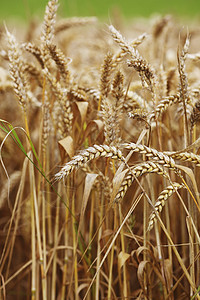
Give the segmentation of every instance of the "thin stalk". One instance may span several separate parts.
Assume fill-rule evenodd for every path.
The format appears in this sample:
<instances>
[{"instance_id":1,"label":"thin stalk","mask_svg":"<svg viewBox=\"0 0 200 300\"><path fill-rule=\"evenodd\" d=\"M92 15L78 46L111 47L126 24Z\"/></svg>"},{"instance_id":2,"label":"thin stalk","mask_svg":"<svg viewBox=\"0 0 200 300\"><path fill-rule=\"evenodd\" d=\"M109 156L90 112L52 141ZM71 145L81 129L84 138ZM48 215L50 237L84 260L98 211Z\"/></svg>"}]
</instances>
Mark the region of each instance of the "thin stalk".
<instances>
[{"instance_id":1,"label":"thin stalk","mask_svg":"<svg viewBox=\"0 0 200 300\"><path fill-rule=\"evenodd\" d=\"M65 298L66 287L67 273L68 254L68 252L67 248L64 252L64 266L62 282L61 296L61 300L64 300ZM65 218L64 235L64 243L66 247L68 244L68 237L69 235L68 230L69 230L68 226L69 210L67 209L65 209ZM70 177L67 178L67 182L66 197L66 206L69 207L70 191L69 186L70 188Z\"/></svg>"},{"instance_id":2,"label":"thin stalk","mask_svg":"<svg viewBox=\"0 0 200 300\"><path fill-rule=\"evenodd\" d=\"M146 249L147 246L147 225L148 227L147 220L147 201L144 201L143 208L143 240L144 238L143 244ZM147 281L147 274L145 271L143 276L144 284L144 290L145 288L144 295L145 299L147 299L146 295L148 294ZM146 261L147 259L146 255L147 257L146 251L144 251L143 256L143 260Z\"/></svg>"},{"instance_id":3,"label":"thin stalk","mask_svg":"<svg viewBox=\"0 0 200 300\"><path fill-rule=\"evenodd\" d=\"M110 255L110 264L109 273L108 290L108 299L111 299L112 287L113 279L112 281L113 276L112 278L114 259L114 254L115 244L113 244ZM114 207L114 233L117 227L117 217L116 204Z\"/></svg>"},{"instance_id":4,"label":"thin stalk","mask_svg":"<svg viewBox=\"0 0 200 300\"><path fill-rule=\"evenodd\" d=\"M91 241L93 233L94 227L94 209L95 195L93 191L91 191L91 201L90 216L89 234L89 242ZM91 247L88 249L90 253L89 258L89 262L91 262Z\"/></svg>"},{"instance_id":5,"label":"thin stalk","mask_svg":"<svg viewBox=\"0 0 200 300\"><path fill-rule=\"evenodd\" d=\"M57 273L56 275L57 263L57 251L55 251L54 257L53 259L52 274L52 278L51 295L51 299L54 300L56 299L56 281ZM59 217L60 203L60 199L61 198L57 197L56 202L56 214L55 218L54 233L54 247L58 246L56 244L56 243L59 231ZM61 184L59 181L58 188L58 192L60 195L61 189Z\"/></svg>"},{"instance_id":6,"label":"thin stalk","mask_svg":"<svg viewBox=\"0 0 200 300\"><path fill-rule=\"evenodd\" d=\"M36 292L36 246L36 238L35 221L34 206L34 202L33 193L31 193L31 240L32 258L32 274L31 291L31 299L34 300L35 300ZM30 176L31 178L31 173Z\"/></svg>"},{"instance_id":7,"label":"thin stalk","mask_svg":"<svg viewBox=\"0 0 200 300\"><path fill-rule=\"evenodd\" d=\"M196 265L196 271L197 269L196 276L196 281L198 285L200 282L200 271L199 273L200 267L200 260L197 260ZM197 139L197 126L198 125L194 124L192 137L191 144L195 142ZM194 222L197 228L198 228L198 218L197 211L194 206ZM200 244L196 243L195 248L195 253L199 253L199 245ZM198 174L198 168L194 167L194 173L196 176L197 178ZM195 243L197 241L197 237L195 235L194 240ZM193 150L194 152L194 149Z\"/></svg>"},{"instance_id":8,"label":"thin stalk","mask_svg":"<svg viewBox=\"0 0 200 300\"><path fill-rule=\"evenodd\" d=\"M128 298L128 294L127 281L127 276L126 263L124 263L123 266L123 298ZM127 252L125 250L125 249L124 232L123 227L121 227L120 235L121 241L122 254L123 253ZM123 218L121 208L121 203L119 203L119 212L120 224L124 223L123 222Z\"/></svg>"},{"instance_id":9,"label":"thin stalk","mask_svg":"<svg viewBox=\"0 0 200 300\"><path fill-rule=\"evenodd\" d=\"M195 271L194 258L195 256L194 251L193 230L192 231L191 217L187 217L186 219L187 229L188 227L189 239L190 243L189 244L189 255L191 268L190 269L190 275L194 283L195 281ZM190 289L190 295L192 298L193 292L191 286Z\"/></svg>"},{"instance_id":10,"label":"thin stalk","mask_svg":"<svg viewBox=\"0 0 200 300\"><path fill-rule=\"evenodd\" d=\"M75 296L75 300L77 300L79 299L77 291L78 291L78 275L77 258L77 251L76 253L77 245L77 239L76 224L74 218L72 218L73 236L73 253L74 259L73 257L74 265L74 284ZM72 214L75 215L75 194L73 191L72 200Z\"/></svg>"},{"instance_id":11,"label":"thin stalk","mask_svg":"<svg viewBox=\"0 0 200 300\"><path fill-rule=\"evenodd\" d=\"M44 272L42 278L42 287L43 299L47 299L47 278L45 273L47 263L47 259L46 254L47 253L46 246L46 203L44 195L44 192L42 192L42 224L43 242L43 268Z\"/></svg>"},{"instance_id":12,"label":"thin stalk","mask_svg":"<svg viewBox=\"0 0 200 300\"><path fill-rule=\"evenodd\" d=\"M44 278L44 271L43 256L42 252L41 235L40 228L39 213L37 197L36 193L36 189L34 171L34 167L32 163L30 162L29 164L30 168L31 176L30 180L33 187L34 208L35 220L37 236L38 249L39 253L40 268L41 272L42 283L43 287L42 288L43 298L44 300L47 299L46 294L46 286L45 286L43 278ZM30 154L31 158L32 159L33 159L32 155L32 151Z\"/></svg>"},{"instance_id":13,"label":"thin stalk","mask_svg":"<svg viewBox=\"0 0 200 300\"><path fill-rule=\"evenodd\" d=\"M171 232L170 219L169 207L169 203L170 202L166 201L165 208L165 213L166 223L166 227L168 232ZM170 262L170 273L173 274L173 260L172 251L171 247L168 247L167 249L168 253L168 257ZM173 280L171 280L171 283L169 287L170 291L173 287ZM171 294L171 300L175 299L174 298L173 294L172 296ZM167 241L168 243L169 246L169 241Z\"/></svg>"},{"instance_id":14,"label":"thin stalk","mask_svg":"<svg viewBox=\"0 0 200 300\"><path fill-rule=\"evenodd\" d=\"M28 123L27 115L25 110L23 110L24 114L25 129L29 140L30 140L30 133ZM30 146L27 140L27 148L29 152L30 148L29 150Z\"/></svg>"},{"instance_id":15,"label":"thin stalk","mask_svg":"<svg viewBox=\"0 0 200 300\"><path fill-rule=\"evenodd\" d=\"M53 238L52 221L51 202L51 200L50 186L48 183L46 186L46 203L47 221L48 239L49 246L50 244L51 246L53 242ZM46 156L46 165L45 174L48 174L50 169L50 156L49 147L47 147Z\"/></svg>"},{"instance_id":16,"label":"thin stalk","mask_svg":"<svg viewBox=\"0 0 200 300\"><path fill-rule=\"evenodd\" d=\"M96 269L98 270L100 265L101 255L100 256L101 250L101 245L100 243L102 235L102 226L100 226L98 233L97 253ZM103 214L104 208L103 210L104 204L104 197L103 193L100 193L101 196L100 201L100 209L99 224L102 224L103 218ZM100 273L99 271L96 277L96 285L95 300L99 300L100 280Z\"/></svg>"}]
</instances>

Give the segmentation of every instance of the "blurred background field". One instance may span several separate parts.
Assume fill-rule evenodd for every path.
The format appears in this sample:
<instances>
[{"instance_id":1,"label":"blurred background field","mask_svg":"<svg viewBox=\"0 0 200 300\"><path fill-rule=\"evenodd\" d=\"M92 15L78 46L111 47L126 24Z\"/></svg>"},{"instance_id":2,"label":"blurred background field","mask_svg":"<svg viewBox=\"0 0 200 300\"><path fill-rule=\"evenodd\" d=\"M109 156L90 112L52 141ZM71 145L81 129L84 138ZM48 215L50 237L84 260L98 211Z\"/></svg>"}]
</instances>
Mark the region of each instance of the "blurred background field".
<instances>
[{"instance_id":1,"label":"blurred background field","mask_svg":"<svg viewBox=\"0 0 200 300\"><path fill-rule=\"evenodd\" d=\"M71 0L62 0L60 3L59 13L62 17L81 16L97 16L107 20L112 17L113 13L120 12L121 16L126 18L141 17L149 17L156 13L163 14L173 14L179 17L184 17L197 20L200 20L200 0L169 0L165 1L159 0L144 0L140 1L132 0ZM47 0L1 0L0 19L2 21L12 19L19 19L28 22L32 16L37 16L42 18Z\"/></svg>"}]
</instances>

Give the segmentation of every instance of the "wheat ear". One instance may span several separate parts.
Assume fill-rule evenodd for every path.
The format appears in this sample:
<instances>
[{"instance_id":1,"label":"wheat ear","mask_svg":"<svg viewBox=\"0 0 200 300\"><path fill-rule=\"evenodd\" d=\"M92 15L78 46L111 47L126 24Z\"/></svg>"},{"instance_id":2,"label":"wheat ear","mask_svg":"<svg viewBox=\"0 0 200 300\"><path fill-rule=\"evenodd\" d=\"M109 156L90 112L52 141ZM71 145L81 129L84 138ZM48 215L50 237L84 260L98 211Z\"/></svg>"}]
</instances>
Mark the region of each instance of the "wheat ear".
<instances>
[{"instance_id":1,"label":"wheat ear","mask_svg":"<svg viewBox=\"0 0 200 300\"><path fill-rule=\"evenodd\" d=\"M112 66L112 54L110 53L108 53L105 58L104 61L104 62L101 68L101 72L100 87L101 94L103 98L107 97L109 93L110 89L110 79L112 72L113 67Z\"/></svg>"},{"instance_id":2,"label":"wheat ear","mask_svg":"<svg viewBox=\"0 0 200 300\"><path fill-rule=\"evenodd\" d=\"M175 104L180 101L180 95L178 92L177 94L169 96L161 100L159 103L152 112L149 113L148 118L149 122L152 122L160 116L161 116L164 111L170 106L174 104Z\"/></svg>"},{"instance_id":3,"label":"wheat ear","mask_svg":"<svg viewBox=\"0 0 200 300\"><path fill-rule=\"evenodd\" d=\"M173 158L171 157L170 157L162 152L160 152L153 148L148 147L144 145L132 143L125 143L120 146L126 149L132 150L133 152L137 152L141 154L145 154L145 156L150 158L154 160L156 160L156 162L166 167L170 168L175 169L175 162Z\"/></svg>"},{"instance_id":4,"label":"wheat ear","mask_svg":"<svg viewBox=\"0 0 200 300\"><path fill-rule=\"evenodd\" d=\"M47 78L50 83L52 87L53 92L57 98L57 102L59 106L61 113L60 111L58 126L61 137L64 137L67 133L71 131L73 115L72 113L70 101L69 102L67 91L66 89L62 88L61 84L57 81L55 77L54 77L49 73L48 69L44 68L43 72Z\"/></svg>"},{"instance_id":5,"label":"wheat ear","mask_svg":"<svg viewBox=\"0 0 200 300\"><path fill-rule=\"evenodd\" d=\"M172 152L163 152L167 155L173 158L174 159L184 161L188 161L193 163L197 165L198 166L200 166L200 155L195 154L191 152L184 152L180 153Z\"/></svg>"},{"instance_id":6,"label":"wheat ear","mask_svg":"<svg viewBox=\"0 0 200 300\"><path fill-rule=\"evenodd\" d=\"M60 72L62 78L64 79L66 85L66 79L70 80L69 79L69 73L68 66L71 61L71 59L66 57L64 54L56 45L52 44L47 44L49 51L52 58L55 62Z\"/></svg>"},{"instance_id":7,"label":"wheat ear","mask_svg":"<svg viewBox=\"0 0 200 300\"><path fill-rule=\"evenodd\" d=\"M45 11L43 26L42 35L42 41L45 43L51 43L53 39L54 35L54 28L56 20L56 16L58 5L58 0L50 0L47 5Z\"/></svg>"},{"instance_id":8,"label":"wheat ear","mask_svg":"<svg viewBox=\"0 0 200 300\"><path fill-rule=\"evenodd\" d=\"M49 100L46 93L45 93L44 97L43 110L43 118L42 135L42 152L45 153L46 149L46 147L49 135L50 127L50 118L49 107L50 105Z\"/></svg>"},{"instance_id":9,"label":"wheat ear","mask_svg":"<svg viewBox=\"0 0 200 300\"><path fill-rule=\"evenodd\" d=\"M75 156L70 162L66 163L62 169L56 174L54 178L55 180L59 180L67 176L76 168L76 169L82 166L92 160L101 157L109 157L113 159L117 159L122 160L122 153L120 150L113 146L103 145L95 145L91 147L90 147L85 150L81 151L79 155Z\"/></svg>"},{"instance_id":10,"label":"wheat ear","mask_svg":"<svg viewBox=\"0 0 200 300\"><path fill-rule=\"evenodd\" d=\"M112 65L114 68L118 66L118 65L127 54L125 51L121 50L118 54L115 55L113 59L113 63ZM134 48L141 44L143 41L147 36L147 34L145 33L139 36L130 43L130 46Z\"/></svg>"},{"instance_id":11,"label":"wheat ear","mask_svg":"<svg viewBox=\"0 0 200 300\"><path fill-rule=\"evenodd\" d=\"M192 131L195 124L200 121L200 102L199 100L195 103L195 107L194 105L190 118L190 122L191 126L190 127L190 131Z\"/></svg>"},{"instance_id":12,"label":"wheat ear","mask_svg":"<svg viewBox=\"0 0 200 300\"><path fill-rule=\"evenodd\" d=\"M165 203L172 194L176 191L184 186L185 185L181 184L174 182L173 185L171 185L165 188L160 194L156 201L154 209L156 210L152 212L149 219L148 230L149 232L153 227L153 225L155 221L156 217L156 212L159 213L161 212L165 204Z\"/></svg>"},{"instance_id":13,"label":"wheat ear","mask_svg":"<svg viewBox=\"0 0 200 300\"><path fill-rule=\"evenodd\" d=\"M43 70L44 66L44 63L42 54L41 49L37 46L30 42L28 43L26 43L22 44L22 48L33 55L37 59L40 64Z\"/></svg>"},{"instance_id":14,"label":"wheat ear","mask_svg":"<svg viewBox=\"0 0 200 300\"><path fill-rule=\"evenodd\" d=\"M36 80L39 86L42 87L43 81L43 76L41 70L35 66L35 64L28 62L27 61L24 65L24 73L25 71L28 75L29 73L29 77L34 77Z\"/></svg>"},{"instance_id":15,"label":"wheat ear","mask_svg":"<svg viewBox=\"0 0 200 300\"><path fill-rule=\"evenodd\" d=\"M112 95L117 101L116 105L120 108L121 108L122 104L122 99L124 95L123 84L124 80L124 76L121 71L118 71L115 75L112 86Z\"/></svg>"},{"instance_id":16,"label":"wheat ear","mask_svg":"<svg viewBox=\"0 0 200 300\"><path fill-rule=\"evenodd\" d=\"M134 67L136 71L138 71L141 77L145 82L145 78L148 85L149 85L152 91L153 91L154 86L155 88L157 82L156 77L155 70L149 65L145 59L141 57L138 51L128 43L118 31L111 25L110 27L109 25L109 29L113 38L116 43L118 43L121 48L123 52L128 54L132 57L130 61L128 61L128 66L133 67Z\"/></svg>"},{"instance_id":17,"label":"wheat ear","mask_svg":"<svg viewBox=\"0 0 200 300\"><path fill-rule=\"evenodd\" d=\"M180 93L180 97L182 101L183 105L185 121L186 136L187 146L189 143L189 137L187 113L186 103L187 103L189 99L188 86L188 82L187 75L185 69L185 63L187 52L188 54L189 42L190 42L188 37L187 37L183 48L181 52L181 55L180 53L179 46L178 49L177 53L178 63L178 67L180 83L180 89L179 87Z\"/></svg>"},{"instance_id":18,"label":"wheat ear","mask_svg":"<svg viewBox=\"0 0 200 300\"><path fill-rule=\"evenodd\" d=\"M26 106L28 102L27 91L28 93L26 74L24 73L24 69L21 50L14 36L6 29L9 47L8 50L8 55L10 63L9 65L10 69L10 74L13 81L13 87L23 111L26 111Z\"/></svg>"},{"instance_id":19,"label":"wheat ear","mask_svg":"<svg viewBox=\"0 0 200 300\"><path fill-rule=\"evenodd\" d=\"M127 190L132 184L136 177L137 179L138 177L148 173L156 173L163 176L168 177L168 176L167 172L163 169L163 166L162 166L157 163L150 161L141 164L135 167L132 167L130 171L129 170L123 181L115 197L114 201L116 202L120 202L123 198Z\"/></svg>"}]
</instances>

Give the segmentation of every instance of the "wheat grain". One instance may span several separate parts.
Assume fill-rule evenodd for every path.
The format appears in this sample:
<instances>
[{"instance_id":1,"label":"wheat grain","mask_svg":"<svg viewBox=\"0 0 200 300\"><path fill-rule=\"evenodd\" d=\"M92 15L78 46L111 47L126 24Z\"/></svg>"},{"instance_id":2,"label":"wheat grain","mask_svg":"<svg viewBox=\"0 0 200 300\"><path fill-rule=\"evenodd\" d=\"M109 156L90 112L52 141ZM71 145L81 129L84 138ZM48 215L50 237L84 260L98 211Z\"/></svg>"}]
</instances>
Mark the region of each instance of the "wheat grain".
<instances>
[{"instance_id":1,"label":"wheat grain","mask_svg":"<svg viewBox=\"0 0 200 300\"><path fill-rule=\"evenodd\" d=\"M70 102L73 101L87 101L88 95L87 97L87 92L86 94L87 88L86 91L85 90L78 87L77 89L74 88L70 88L70 89L67 94L68 98ZM92 92L91 93L92 95Z\"/></svg>"},{"instance_id":2,"label":"wheat grain","mask_svg":"<svg viewBox=\"0 0 200 300\"><path fill-rule=\"evenodd\" d=\"M200 52L193 54L188 54L187 52L186 57L187 58L195 61L199 61L200 59Z\"/></svg>"}]
</instances>

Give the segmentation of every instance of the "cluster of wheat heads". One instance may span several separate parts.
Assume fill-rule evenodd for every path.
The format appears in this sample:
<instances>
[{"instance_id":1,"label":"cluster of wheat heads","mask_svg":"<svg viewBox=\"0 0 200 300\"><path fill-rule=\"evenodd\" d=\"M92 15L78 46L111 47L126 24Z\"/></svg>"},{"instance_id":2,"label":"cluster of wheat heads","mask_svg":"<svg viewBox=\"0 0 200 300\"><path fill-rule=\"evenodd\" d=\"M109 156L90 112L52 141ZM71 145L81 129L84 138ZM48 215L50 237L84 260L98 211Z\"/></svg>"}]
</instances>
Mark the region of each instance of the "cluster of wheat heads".
<instances>
[{"instance_id":1,"label":"cluster of wheat heads","mask_svg":"<svg viewBox=\"0 0 200 300\"><path fill-rule=\"evenodd\" d=\"M199 299L200 273L199 248L200 240L199 234L200 200L198 191L200 158L198 154L199 145L200 93L199 46L200 36L198 26L194 25L186 31L171 15L147 21L139 21L118 27L101 25L96 18L76 18L56 20L58 1L48 1L42 25L32 22L27 31L13 30L8 25L1 28L0 61L0 136L1 140L0 149L0 298L9 299L114 299Z\"/></svg>"}]
</instances>

